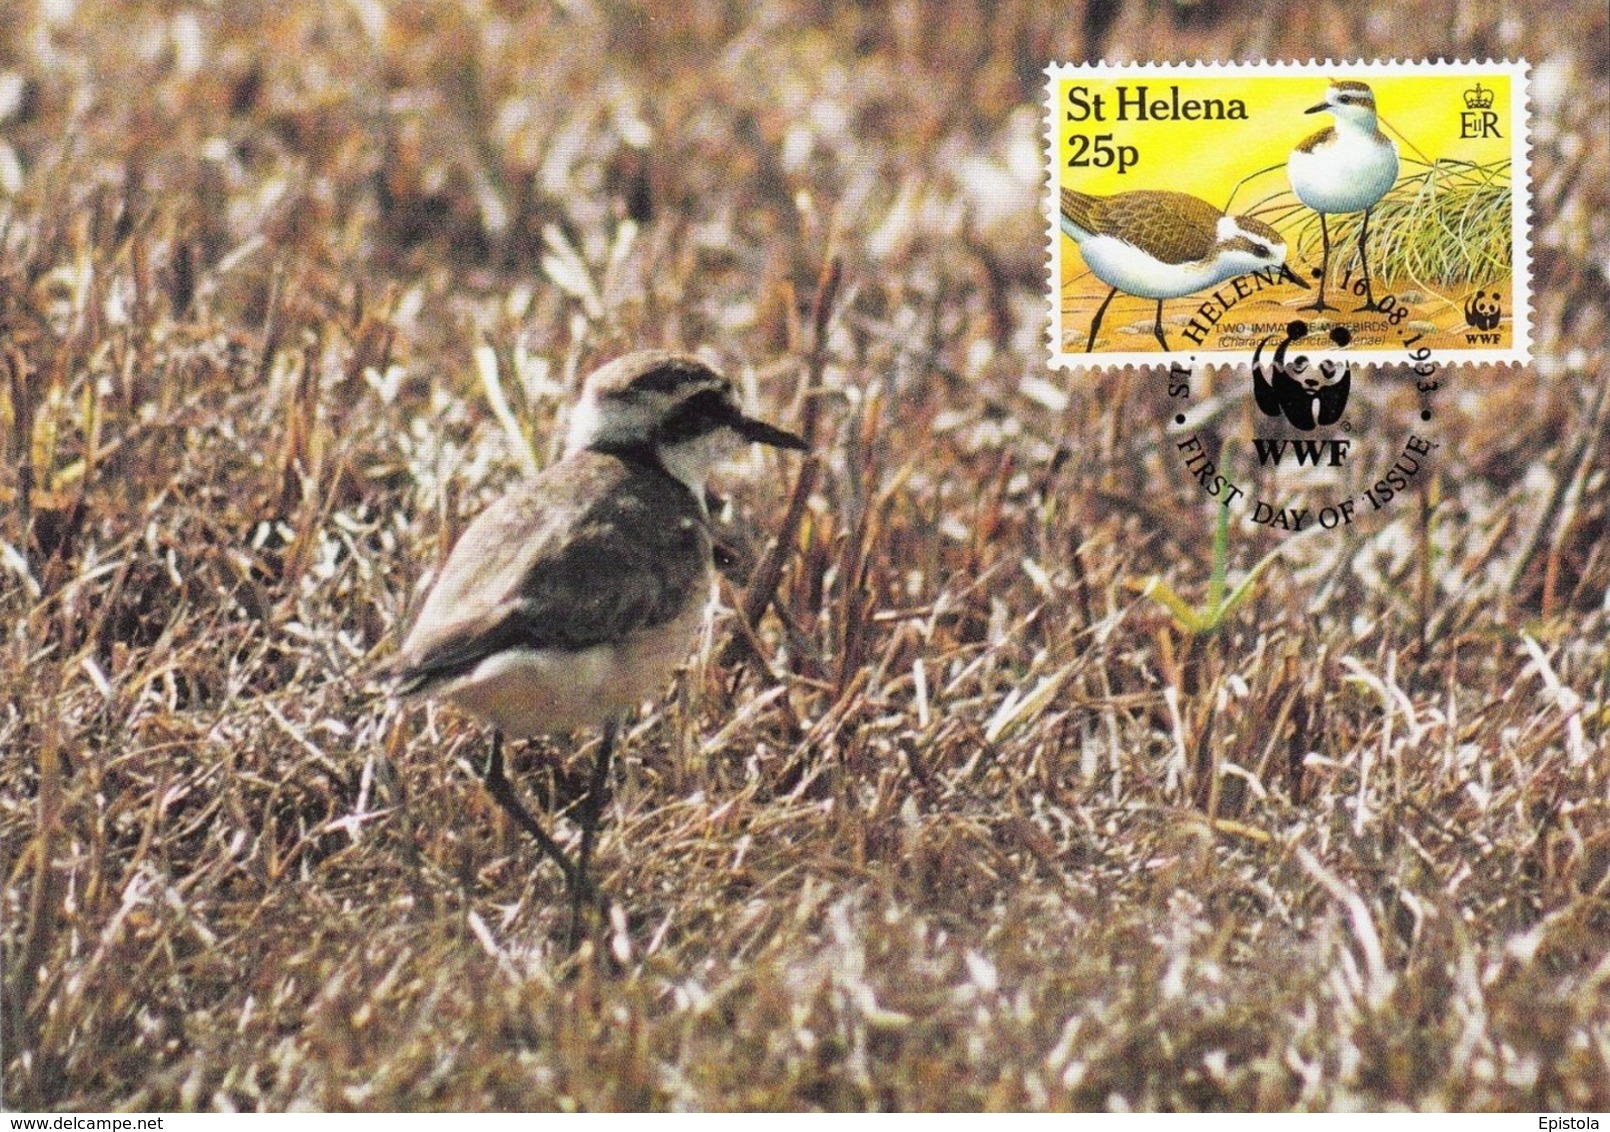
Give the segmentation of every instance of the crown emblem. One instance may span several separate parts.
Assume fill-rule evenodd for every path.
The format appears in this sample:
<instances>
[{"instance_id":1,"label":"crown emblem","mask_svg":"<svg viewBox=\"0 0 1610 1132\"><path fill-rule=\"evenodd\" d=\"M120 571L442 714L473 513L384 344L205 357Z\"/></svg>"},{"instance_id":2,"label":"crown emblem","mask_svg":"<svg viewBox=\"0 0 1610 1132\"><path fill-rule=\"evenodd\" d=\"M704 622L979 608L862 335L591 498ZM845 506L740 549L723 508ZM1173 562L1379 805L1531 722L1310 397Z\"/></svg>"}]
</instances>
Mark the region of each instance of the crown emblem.
<instances>
[{"instance_id":1,"label":"crown emblem","mask_svg":"<svg viewBox=\"0 0 1610 1132\"><path fill-rule=\"evenodd\" d=\"M1482 110L1489 109L1492 105L1494 98L1493 91L1484 89L1478 81L1475 87L1464 92L1463 96L1465 104L1468 109Z\"/></svg>"}]
</instances>

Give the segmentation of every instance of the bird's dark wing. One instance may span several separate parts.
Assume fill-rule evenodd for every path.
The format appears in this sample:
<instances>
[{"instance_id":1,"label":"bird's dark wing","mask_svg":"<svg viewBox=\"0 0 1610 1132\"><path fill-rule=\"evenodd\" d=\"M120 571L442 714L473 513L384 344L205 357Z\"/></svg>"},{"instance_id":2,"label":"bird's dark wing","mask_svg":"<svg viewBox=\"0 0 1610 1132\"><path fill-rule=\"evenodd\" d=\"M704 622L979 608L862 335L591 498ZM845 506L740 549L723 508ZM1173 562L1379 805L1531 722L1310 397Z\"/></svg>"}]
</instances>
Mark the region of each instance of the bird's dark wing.
<instances>
[{"instance_id":1,"label":"bird's dark wing","mask_svg":"<svg viewBox=\"0 0 1610 1132\"><path fill-rule=\"evenodd\" d=\"M1061 214L1079 228L1089 232L1097 231L1096 213L1103 203L1103 199L1089 194L1078 192L1065 186L1060 186L1060 208Z\"/></svg>"},{"instance_id":2,"label":"bird's dark wing","mask_svg":"<svg viewBox=\"0 0 1610 1132\"><path fill-rule=\"evenodd\" d=\"M1167 265L1205 260L1214 253L1220 212L1207 202L1188 194L1162 190L1137 190L1104 197L1081 193L1064 186L1060 187L1060 209L1062 216L1082 231L1115 237L1139 248Z\"/></svg>"},{"instance_id":3,"label":"bird's dark wing","mask_svg":"<svg viewBox=\"0 0 1610 1132\"><path fill-rule=\"evenodd\" d=\"M1333 126L1327 126L1306 138L1295 147L1296 152L1311 153L1317 148L1331 141L1335 136L1335 130Z\"/></svg>"},{"instance_id":4,"label":"bird's dark wing","mask_svg":"<svg viewBox=\"0 0 1610 1132\"><path fill-rule=\"evenodd\" d=\"M1205 260L1213 254L1217 238L1217 225L1221 215L1211 204L1188 194L1157 190L1137 190L1105 199L1100 218L1101 230L1142 249L1164 263L1177 264Z\"/></svg>"},{"instance_id":5,"label":"bird's dark wing","mask_svg":"<svg viewBox=\"0 0 1610 1132\"><path fill-rule=\"evenodd\" d=\"M580 651L671 620L702 600L712 556L706 519L687 488L660 468L590 451L571 458L498 502L476 519L457 544L397 659L398 693L413 694L470 671L488 657L510 649Z\"/></svg>"}]
</instances>

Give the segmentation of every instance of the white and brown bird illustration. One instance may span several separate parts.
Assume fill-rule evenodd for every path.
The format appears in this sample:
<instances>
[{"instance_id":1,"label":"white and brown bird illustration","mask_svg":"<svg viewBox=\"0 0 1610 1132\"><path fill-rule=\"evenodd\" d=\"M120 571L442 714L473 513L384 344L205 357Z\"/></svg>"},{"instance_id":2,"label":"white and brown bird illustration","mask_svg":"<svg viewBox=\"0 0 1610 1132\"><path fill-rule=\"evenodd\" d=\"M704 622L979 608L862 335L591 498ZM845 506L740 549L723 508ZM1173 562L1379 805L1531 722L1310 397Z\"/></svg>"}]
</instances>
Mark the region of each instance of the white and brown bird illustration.
<instances>
[{"instance_id":1,"label":"white and brown bird illustration","mask_svg":"<svg viewBox=\"0 0 1610 1132\"><path fill-rule=\"evenodd\" d=\"M1280 268L1285 262L1286 244L1275 228L1251 216L1228 216L1204 200L1188 194L1162 190L1138 190L1102 197L1061 187L1060 228L1079 245L1081 255L1093 274L1112 289L1093 316L1086 351L1090 353L1106 309L1118 291L1157 301L1154 334L1164 350L1170 349L1162 329L1162 301L1188 295L1249 272Z\"/></svg>"},{"instance_id":2,"label":"white and brown bird illustration","mask_svg":"<svg viewBox=\"0 0 1610 1132\"><path fill-rule=\"evenodd\" d=\"M1375 96L1365 82L1345 80L1331 82L1324 101L1304 113L1330 112L1336 123L1305 138L1290 154L1286 170L1294 193L1301 202L1320 214L1322 253L1317 296L1305 309L1320 311L1337 308L1325 301L1325 285L1330 266L1330 240L1327 217L1332 214L1363 213L1358 236L1358 252L1362 266L1366 301L1358 310L1378 312L1366 254L1370 212L1398 179L1399 156L1396 144L1379 129Z\"/></svg>"}]
</instances>

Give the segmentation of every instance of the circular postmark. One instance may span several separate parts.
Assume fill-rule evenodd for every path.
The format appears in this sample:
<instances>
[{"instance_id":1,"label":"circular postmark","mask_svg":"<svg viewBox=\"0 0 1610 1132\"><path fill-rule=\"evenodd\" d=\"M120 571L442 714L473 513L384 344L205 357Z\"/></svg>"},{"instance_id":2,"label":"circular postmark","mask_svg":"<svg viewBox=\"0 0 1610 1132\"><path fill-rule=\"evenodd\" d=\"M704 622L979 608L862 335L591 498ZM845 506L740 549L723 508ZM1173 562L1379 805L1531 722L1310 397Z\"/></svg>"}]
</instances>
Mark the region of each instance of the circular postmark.
<instances>
[{"instance_id":1,"label":"circular postmark","mask_svg":"<svg viewBox=\"0 0 1610 1132\"><path fill-rule=\"evenodd\" d=\"M1406 326L1405 306L1387 294L1351 317L1291 319L1283 325L1251 324L1241 329L1252 348L1250 376L1255 407L1253 435L1240 441L1220 440L1211 430L1191 425L1189 409L1197 375L1195 359L1171 365L1167 390L1174 403L1169 441L1182 469L1205 495L1244 513L1251 522L1283 535L1346 526L1360 515L1382 511L1423 479L1440 444L1432 435L1436 396L1446 383L1444 371L1421 340L1425 333ZM1414 424L1391 446L1367 445L1350 407L1357 392L1390 373L1409 380L1418 405ZM1403 359L1397 367L1367 367L1350 362L1346 351L1366 333L1374 342L1382 332L1397 340ZM1358 467L1358 450L1374 448L1369 466Z\"/></svg>"}]
</instances>

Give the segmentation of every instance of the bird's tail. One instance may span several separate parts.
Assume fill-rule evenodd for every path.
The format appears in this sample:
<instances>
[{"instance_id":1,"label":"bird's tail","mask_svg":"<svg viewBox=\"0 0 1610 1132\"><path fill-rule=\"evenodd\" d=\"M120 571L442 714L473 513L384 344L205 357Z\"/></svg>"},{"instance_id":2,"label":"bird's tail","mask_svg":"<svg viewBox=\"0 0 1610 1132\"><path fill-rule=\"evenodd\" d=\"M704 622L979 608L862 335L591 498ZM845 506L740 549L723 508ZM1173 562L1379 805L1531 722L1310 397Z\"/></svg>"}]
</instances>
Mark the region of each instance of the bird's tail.
<instances>
[{"instance_id":1,"label":"bird's tail","mask_svg":"<svg viewBox=\"0 0 1610 1132\"><path fill-rule=\"evenodd\" d=\"M368 685L380 684L386 694L401 698L407 698L422 692L431 681L430 676L402 654L395 652L381 660L369 663L360 670L360 680Z\"/></svg>"},{"instance_id":2,"label":"bird's tail","mask_svg":"<svg viewBox=\"0 0 1610 1132\"><path fill-rule=\"evenodd\" d=\"M1065 224L1071 224L1086 233L1094 231L1096 227L1095 212L1101 201L1101 198L1073 190L1065 186L1060 186L1060 211Z\"/></svg>"}]
</instances>

